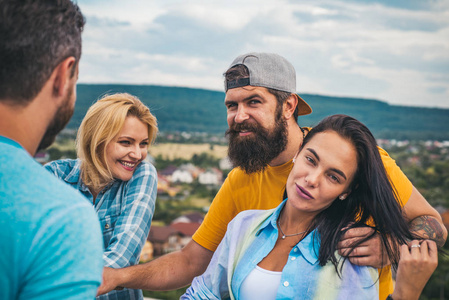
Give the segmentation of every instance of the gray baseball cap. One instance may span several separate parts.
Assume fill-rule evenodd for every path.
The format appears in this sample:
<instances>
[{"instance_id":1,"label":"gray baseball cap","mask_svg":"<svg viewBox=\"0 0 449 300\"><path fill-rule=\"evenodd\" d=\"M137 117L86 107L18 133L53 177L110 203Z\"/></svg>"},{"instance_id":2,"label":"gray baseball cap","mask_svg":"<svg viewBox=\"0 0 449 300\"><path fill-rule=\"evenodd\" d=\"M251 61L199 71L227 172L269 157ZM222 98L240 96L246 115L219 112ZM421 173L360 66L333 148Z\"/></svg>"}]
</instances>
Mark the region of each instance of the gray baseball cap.
<instances>
[{"instance_id":1,"label":"gray baseball cap","mask_svg":"<svg viewBox=\"0 0 449 300\"><path fill-rule=\"evenodd\" d=\"M227 81L225 80L225 92L229 89L245 86L256 86L269 88L294 94L298 99L298 115L306 115L311 113L312 111L311 107L296 93L296 73L293 65L281 56L273 53L257 53L253 52L238 56L232 63L229 68L231 68L237 65L243 65L247 67L249 72L249 78L241 78L237 80Z\"/></svg>"}]
</instances>

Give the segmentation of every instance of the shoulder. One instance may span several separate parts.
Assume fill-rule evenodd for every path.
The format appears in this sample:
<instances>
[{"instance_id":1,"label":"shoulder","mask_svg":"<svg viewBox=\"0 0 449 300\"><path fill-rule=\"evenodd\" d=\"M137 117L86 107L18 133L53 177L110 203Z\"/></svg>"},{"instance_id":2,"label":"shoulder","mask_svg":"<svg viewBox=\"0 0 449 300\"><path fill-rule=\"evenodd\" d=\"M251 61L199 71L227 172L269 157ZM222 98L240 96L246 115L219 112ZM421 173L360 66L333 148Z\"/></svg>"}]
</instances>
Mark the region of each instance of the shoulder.
<instances>
[{"instance_id":1,"label":"shoulder","mask_svg":"<svg viewBox=\"0 0 449 300\"><path fill-rule=\"evenodd\" d=\"M132 177L129 181L123 183L130 189L137 188L140 190L140 187L145 187L146 189L151 188L157 184L157 173L155 167L151 163L143 161L137 167Z\"/></svg>"},{"instance_id":2,"label":"shoulder","mask_svg":"<svg viewBox=\"0 0 449 300\"><path fill-rule=\"evenodd\" d=\"M229 223L228 227L234 227L238 228L245 227L249 224L253 224L260 221L265 219L273 213L275 209L265 210L255 209L251 209L253 210L246 210L239 213L235 216L233 220Z\"/></svg>"},{"instance_id":3,"label":"shoulder","mask_svg":"<svg viewBox=\"0 0 449 300\"><path fill-rule=\"evenodd\" d=\"M145 161L142 161L137 167L135 171L131 180L134 178L152 176L152 177L157 176L156 168L150 163Z\"/></svg>"},{"instance_id":4,"label":"shoulder","mask_svg":"<svg viewBox=\"0 0 449 300\"><path fill-rule=\"evenodd\" d=\"M379 153L384 165L388 172L388 168L395 167L397 167L395 160L389 156L388 152L382 148L378 146L377 146Z\"/></svg>"},{"instance_id":5,"label":"shoulder","mask_svg":"<svg viewBox=\"0 0 449 300\"><path fill-rule=\"evenodd\" d=\"M72 220L71 223L77 223L77 218L71 218L75 214L81 216L84 214L93 222L97 221L92 205L79 192L62 181L53 175L23 151L19 151L16 153L12 153L7 162L10 167L7 171L8 176L1 177L2 170L5 168L0 167L1 187L3 192L7 194L2 200L6 208L10 209L17 223L34 225L40 223L46 223L50 219L55 219L62 220L66 217ZM2 165L4 157L0 157L0 165Z\"/></svg>"},{"instance_id":6,"label":"shoulder","mask_svg":"<svg viewBox=\"0 0 449 300\"><path fill-rule=\"evenodd\" d=\"M238 167L233 168L226 178L226 182L227 180L229 185L230 184L234 186L239 186L243 187L246 186L252 182L258 182L259 180L267 170L262 171L264 172L259 172L248 174L245 171Z\"/></svg>"},{"instance_id":7,"label":"shoulder","mask_svg":"<svg viewBox=\"0 0 449 300\"><path fill-rule=\"evenodd\" d=\"M48 163L44 165L45 169L46 169L56 175L60 175L58 177L62 176L61 175L70 173L75 167L79 166L79 160L75 159L59 159L61 160L56 160Z\"/></svg>"},{"instance_id":8,"label":"shoulder","mask_svg":"<svg viewBox=\"0 0 449 300\"><path fill-rule=\"evenodd\" d=\"M134 201L136 195L143 199L155 199L157 191L157 182L158 182L156 169L151 163L145 162L141 162L137 167L133 175L130 180L126 181L121 181L120 185L124 188L126 196L131 196L127 201Z\"/></svg>"}]
</instances>

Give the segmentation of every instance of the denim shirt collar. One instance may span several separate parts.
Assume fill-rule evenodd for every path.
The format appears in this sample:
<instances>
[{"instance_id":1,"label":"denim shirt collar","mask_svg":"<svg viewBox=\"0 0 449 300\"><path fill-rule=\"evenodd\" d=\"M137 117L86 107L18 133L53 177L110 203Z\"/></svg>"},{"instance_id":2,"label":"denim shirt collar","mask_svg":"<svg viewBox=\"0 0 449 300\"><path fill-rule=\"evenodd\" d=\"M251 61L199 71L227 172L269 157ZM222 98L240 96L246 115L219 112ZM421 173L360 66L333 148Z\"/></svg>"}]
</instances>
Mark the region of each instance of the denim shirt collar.
<instances>
[{"instance_id":1,"label":"denim shirt collar","mask_svg":"<svg viewBox=\"0 0 449 300\"><path fill-rule=\"evenodd\" d=\"M89 188L82 182L80 174L81 170L80 169L81 163L80 159L76 159L76 162L74 166L70 172L63 178L64 181L71 184L77 184L79 190L83 191L84 192L90 192ZM105 191L110 188L113 184L117 182L117 180L114 180L102 189Z\"/></svg>"},{"instance_id":2,"label":"denim shirt collar","mask_svg":"<svg viewBox=\"0 0 449 300\"><path fill-rule=\"evenodd\" d=\"M318 257L320 246L320 236L317 230L318 229L314 229L295 246L309 263L313 265L318 261ZM281 211L285 204L288 199L285 199L275 210L271 216L271 217L264 221L256 234L257 237L262 231L267 230L274 230L278 233L277 221L279 217Z\"/></svg>"}]
</instances>

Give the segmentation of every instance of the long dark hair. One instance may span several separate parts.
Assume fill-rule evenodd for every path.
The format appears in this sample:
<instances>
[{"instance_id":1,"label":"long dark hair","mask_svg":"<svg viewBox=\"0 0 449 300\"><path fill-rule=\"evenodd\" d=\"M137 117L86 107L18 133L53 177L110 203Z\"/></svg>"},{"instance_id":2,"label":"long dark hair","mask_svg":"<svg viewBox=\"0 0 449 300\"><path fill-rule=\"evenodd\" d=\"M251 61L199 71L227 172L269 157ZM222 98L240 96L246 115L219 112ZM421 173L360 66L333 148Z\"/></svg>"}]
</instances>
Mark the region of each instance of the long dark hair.
<instances>
[{"instance_id":1,"label":"long dark hair","mask_svg":"<svg viewBox=\"0 0 449 300\"><path fill-rule=\"evenodd\" d=\"M351 187L351 192L344 201L337 199L326 209L318 214L314 220L311 229L316 228L320 235L321 243L318 256L320 265L324 265L330 260L335 266L338 273L338 259L334 254L342 235L349 229L364 226L371 224L374 230L373 234L358 243L359 244L373 237L375 233L379 234L392 265L396 270L399 259L399 246L406 243L407 239L417 238L409 231L407 221L403 218L394 187L390 182L379 153L376 141L372 134L366 126L352 117L344 115L333 115L324 119L308 133L303 142L301 149L317 134L326 131L334 131L342 137L352 143L356 150L357 156L357 169ZM351 245L354 250L356 245Z\"/></svg>"}]
</instances>

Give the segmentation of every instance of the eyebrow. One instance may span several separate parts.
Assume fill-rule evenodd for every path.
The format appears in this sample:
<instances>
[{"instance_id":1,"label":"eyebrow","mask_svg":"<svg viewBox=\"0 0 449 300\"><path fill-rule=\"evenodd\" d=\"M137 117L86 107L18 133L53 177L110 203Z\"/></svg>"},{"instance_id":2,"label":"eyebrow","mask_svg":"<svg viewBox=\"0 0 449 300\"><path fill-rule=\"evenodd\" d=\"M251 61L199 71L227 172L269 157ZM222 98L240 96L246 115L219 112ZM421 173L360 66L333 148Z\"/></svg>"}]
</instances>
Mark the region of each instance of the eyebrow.
<instances>
[{"instance_id":1,"label":"eyebrow","mask_svg":"<svg viewBox=\"0 0 449 300\"><path fill-rule=\"evenodd\" d=\"M254 98L260 97L260 95L256 93L254 94L252 94L242 100L242 102L249 101L247 100L252 100ZM230 103L235 103L238 101L232 100L225 100L225 105L232 104Z\"/></svg>"},{"instance_id":2,"label":"eyebrow","mask_svg":"<svg viewBox=\"0 0 449 300\"><path fill-rule=\"evenodd\" d=\"M330 170L338 174L344 178L346 181L347 179L347 178L343 171L340 170L335 168L331 168ZM319 155L318 155L314 149L310 148L305 148L309 151L315 156L318 161L320 161Z\"/></svg>"},{"instance_id":3,"label":"eyebrow","mask_svg":"<svg viewBox=\"0 0 449 300\"><path fill-rule=\"evenodd\" d=\"M117 138L120 139L127 139L135 141L135 139L131 137L127 136L121 136ZM149 138L146 138L141 141L144 141L149 140Z\"/></svg>"}]
</instances>

